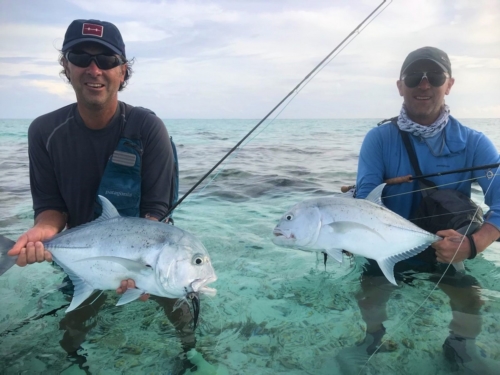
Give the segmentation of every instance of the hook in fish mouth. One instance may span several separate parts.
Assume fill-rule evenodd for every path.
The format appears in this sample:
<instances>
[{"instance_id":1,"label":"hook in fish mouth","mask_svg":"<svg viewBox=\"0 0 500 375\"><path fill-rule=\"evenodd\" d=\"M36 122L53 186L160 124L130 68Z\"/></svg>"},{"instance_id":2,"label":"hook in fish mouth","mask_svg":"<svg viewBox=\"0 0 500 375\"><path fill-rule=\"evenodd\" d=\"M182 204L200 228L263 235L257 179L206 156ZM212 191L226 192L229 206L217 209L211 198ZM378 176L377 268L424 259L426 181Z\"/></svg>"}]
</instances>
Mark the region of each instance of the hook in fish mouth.
<instances>
[{"instance_id":1,"label":"hook in fish mouth","mask_svg":"<svg viewBox=\"0 0 500 375\"><path fill-rule=\"evenodd\" d=\"M199 294L196 292L189 292L186 297L191 300L193 311L193 322L194 326L193 329L196 329L199 317L200 309L200 303Z\"/></svg>"},{"instance_id":2,"label":"hook in fish mouth","mask_svg":"<svg viewBox=\"0 0 500 375\"><path fill-rule=\"evenodd\" d=\"M193 330L195 330L196 329L199 317L200 309L200 301L199 294L200 293L196 292L191 291L193 292L187 292L185 296L181 298L178 299L174 305L173 310L174 311L178 309L183 303L187 303L189 307L189 300L191 301L192 309L193 325ZM190 307L190 313L191 311L191 305Z\"/></svg>"}]
</instances>

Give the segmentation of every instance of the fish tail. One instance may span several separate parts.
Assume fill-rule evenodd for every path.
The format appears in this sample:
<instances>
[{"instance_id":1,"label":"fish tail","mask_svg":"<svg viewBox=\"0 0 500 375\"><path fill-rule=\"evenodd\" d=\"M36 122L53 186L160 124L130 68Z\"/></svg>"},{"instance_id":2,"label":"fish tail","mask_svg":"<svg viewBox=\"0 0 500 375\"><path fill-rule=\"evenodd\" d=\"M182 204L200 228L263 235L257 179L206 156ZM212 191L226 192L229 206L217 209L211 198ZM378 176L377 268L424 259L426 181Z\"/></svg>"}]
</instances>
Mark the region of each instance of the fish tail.
<instances>
[{"instance_id":1,"label":"fish tail","mask_svg":"<svg viewBox=\"0 0 500 375\"><path fill-rule=\"evenodd\" d=\"M8 257L7 252L14 246L15 242L1 235L0 236L0 276L4 273L14 265L17 259L17 257Z\"/></svg>"}]
</instances>

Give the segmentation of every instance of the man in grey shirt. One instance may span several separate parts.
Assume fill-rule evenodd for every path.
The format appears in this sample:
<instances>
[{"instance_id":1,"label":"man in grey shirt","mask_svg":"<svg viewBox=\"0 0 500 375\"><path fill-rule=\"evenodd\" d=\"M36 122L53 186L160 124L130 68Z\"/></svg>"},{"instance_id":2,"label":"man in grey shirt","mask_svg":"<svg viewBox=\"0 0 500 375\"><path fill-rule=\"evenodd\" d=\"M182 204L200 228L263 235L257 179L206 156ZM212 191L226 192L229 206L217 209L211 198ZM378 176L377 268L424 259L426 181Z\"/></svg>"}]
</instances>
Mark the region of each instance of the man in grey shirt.
<instances>
[{"instance_id":1,"label":"man in grey shirt","mask_svg":"<svg viewBox=\"0 0 500 375\"><path fill-rule=\"evenodd\" d=\"M162 121L150 111L143 108L130 106L118 100L118 94L126 85L132 73L131 64L126 58L125 45L118 29L112 23L95 20L75 20L69 26L65 34L60 61L64 74L75 91L77 102L39 117L31 123L28 134L30 169L30 182L35 218L35 225L20 237L8 255L17 256L17 265L22 267L37 262L52 261L51 254L45 250L41 241L48 239L65 229L87 223L99 215L100 207L96 202L97 194L106 196L123 216L139 216L158 221L166 215L176 195L176 162L167 130ZM61 345L69 354L76 354L87 333L95 324L94 316L107 298L103 296L92 295L79 309L67 314L61 322L61 328L66 330ZM194 333L190 327L191 315L186 304L172 314L174 300L155 298L164 309L180 335L186 350L194 346ZM117 293L125 293L126 289L135 287L134 280L125 280L118 286Z\"/></svg>"}]
</instances>

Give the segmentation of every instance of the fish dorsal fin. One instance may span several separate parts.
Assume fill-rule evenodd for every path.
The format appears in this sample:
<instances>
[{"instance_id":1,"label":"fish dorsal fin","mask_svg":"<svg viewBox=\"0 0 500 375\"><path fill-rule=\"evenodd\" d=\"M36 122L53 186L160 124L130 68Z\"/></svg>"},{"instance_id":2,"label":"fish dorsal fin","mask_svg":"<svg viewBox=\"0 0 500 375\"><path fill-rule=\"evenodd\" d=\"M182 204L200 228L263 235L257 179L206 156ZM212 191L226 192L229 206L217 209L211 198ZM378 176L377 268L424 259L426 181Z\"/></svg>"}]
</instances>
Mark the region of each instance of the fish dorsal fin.
<instances>
[{"instance_id":1,"label":"fish dorsal fin","mask_svg":"<svg viewBox=\"0 0 500 375\"><path fill-rule=\"evenodd\" d=\"M382 202L382 197L381 199L382 192L386 184L387 183L382 183L372 190L368 196L365 199L380 206L385 207L383 203Z\"/></svg>"},{"instance_id":2,"label":"fish dorsal fin","mask_svg":"<svg viewBox=\"0 0 500 375\"><path fill-rule=\"evenodd\" d=\"M100 217L93 221L96 222L102 221L116 217L120 217L120 215L117 210L114 206L106 197L100 195L98 196L102 206L102 213Z\"/></svg>"}]
</instances>

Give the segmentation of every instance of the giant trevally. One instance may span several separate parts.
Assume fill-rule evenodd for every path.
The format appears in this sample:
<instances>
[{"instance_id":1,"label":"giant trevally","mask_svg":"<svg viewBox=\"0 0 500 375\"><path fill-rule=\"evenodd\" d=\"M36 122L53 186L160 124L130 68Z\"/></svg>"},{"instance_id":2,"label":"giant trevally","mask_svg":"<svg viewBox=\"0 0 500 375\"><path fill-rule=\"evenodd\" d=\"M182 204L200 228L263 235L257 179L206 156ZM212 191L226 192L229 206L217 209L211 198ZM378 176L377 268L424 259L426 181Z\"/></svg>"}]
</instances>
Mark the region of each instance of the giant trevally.
<instances>
[{"instance_id":1,"label":"giant trevally","mask_svg":"<svg viewBox=\"0 0 500 375\"><path fill-rule=\"evenodd\" d=\"M432 243L442 238L424 230L382 205L381 194L385 184L381 184L371 192L366 199L352 199L349 194L332 197L310 199L297 204L283 215L273 232L273 241L277 246L297 248L302 250L326 253L339 262L343 260L343 250L358 255L375 260L378 264L386 278L393 284L397 285L393 273L395 263L413 256L423 251ZM463 262L453 265L458 269L463 269Z\"/></svg>"},{"instance_id":2,"label":"giant trevally","mask_svg":"<svg viewBox=\"0 0 500 375\"><path fill-rule=\"evenodd\" d=\"M134 279L137 289L128 289L119 300L117 305L122 305L132 301L147 293L158 296L184 300L188 298L192 300L195 327L199 311L199 303L198 294L215 295L215 289L206 286L217 280L208 252L200 241L189 233L177 227L141 218L120 216L115 207L105 197L99 196L102 204L102 215L94 221L62 232L51 239L43 242L45 247L52 255L53 259L69 276L75 287L73 298L66 312L74 310L96 290L115 290L123 279ZM0 275L15 263L4 254L13 246L14 242L0 235Z\"/></svg>"}]
</instances>

